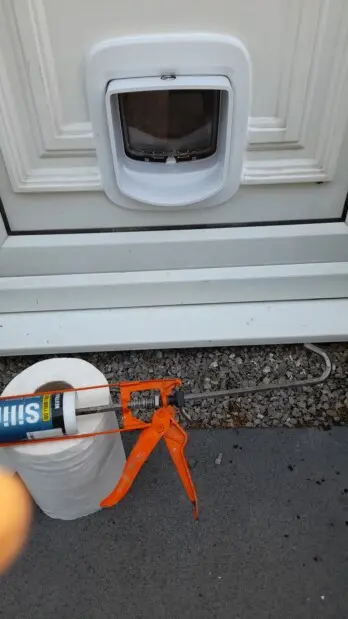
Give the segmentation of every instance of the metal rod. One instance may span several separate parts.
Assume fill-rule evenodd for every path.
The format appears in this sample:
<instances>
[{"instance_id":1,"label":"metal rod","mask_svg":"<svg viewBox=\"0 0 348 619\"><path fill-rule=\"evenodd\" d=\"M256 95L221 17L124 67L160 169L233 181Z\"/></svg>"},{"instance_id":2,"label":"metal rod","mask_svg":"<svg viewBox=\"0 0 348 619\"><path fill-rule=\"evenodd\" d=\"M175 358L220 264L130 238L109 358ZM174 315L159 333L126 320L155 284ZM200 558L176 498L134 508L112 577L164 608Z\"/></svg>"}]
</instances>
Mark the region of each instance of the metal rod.
<instances>
[{"instance_id":1,"label":"metal rod","mask_svg":"<svg viewBox=\"0 0 348 619\"><path fill-rule=\"evenodd\" d=\"M319 377L306 379L302 381L294 381L281 384L279 383L271 383L267 385L260 385L253 387L248 387L234 388L225 390L209 391L198 393L184 394L185 403L197 400L221 398L226 398L232 396L259 392L278 389L299 388L305 386L311 386L322 383L330 376L332 369L331 360L325 351L314 345L306 343L305 348L318 355L325 361L325 370Z\"/></svg>"},{"instance_id":2,"label":"metal rod","mask_svg":"<svg viewBox=\"0 0 348 619\"><path fill-rule=\"evenodd\" d=\"M120 411L122 407L120 403L114 403L112 404L103 406L91 407L77 408L76 411L77 416L81 416L96 413L100 413Z\"/></svg>"},{"instance_id":3,"label":"metal rod","mask_svg":"<svg viewBox=\"0 0 348 619\"><path fill-rule=\"evenodd\" d=\"M256 386L246 387L240 387L223 390L199 392L200 393L186 393L182 392L185 404L190 402L208 399L212 399L227 398L247 394L280 389L287 389L300 388L306 386L312 386L325 382L330 375L332 370L331 360L325 351L315 345L309 344L305 344L306 349L321 357L325 364L325 368L323 372L319 377L306 379L301 381L294 381L283 383L271 383L267 385L261 384ZM90 408L85 408L77 409L77 415L82 415L94 413L114 412L122 410L121 404L117 402L109 405ZM150 408L153 409L160 407L160 402L156 406L152 398L145 398L128 403L131 410Z\"/></svg>"}]
</instances>

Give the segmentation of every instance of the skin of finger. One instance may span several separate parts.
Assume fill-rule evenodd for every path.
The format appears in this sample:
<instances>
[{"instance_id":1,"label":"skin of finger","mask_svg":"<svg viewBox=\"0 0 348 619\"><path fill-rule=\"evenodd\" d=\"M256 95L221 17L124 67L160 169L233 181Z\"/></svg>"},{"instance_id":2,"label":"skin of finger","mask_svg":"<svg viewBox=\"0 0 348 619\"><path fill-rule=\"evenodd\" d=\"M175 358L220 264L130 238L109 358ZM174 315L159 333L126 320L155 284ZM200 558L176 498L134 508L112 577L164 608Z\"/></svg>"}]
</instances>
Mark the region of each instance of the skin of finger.
<instances>
[{"instance_id":1,"label":"skin of finger","mask_svg":"<svg viewBox=\"0 0 348 619\"><path fill-rule=\"evenodd\" d=\"M27 539L30 527L32 516L32 502L29 494L27 490L19 476L7 471L0 470L0 573L3 573L10 566L20 553Z\"/></svg>"}]
</instances>

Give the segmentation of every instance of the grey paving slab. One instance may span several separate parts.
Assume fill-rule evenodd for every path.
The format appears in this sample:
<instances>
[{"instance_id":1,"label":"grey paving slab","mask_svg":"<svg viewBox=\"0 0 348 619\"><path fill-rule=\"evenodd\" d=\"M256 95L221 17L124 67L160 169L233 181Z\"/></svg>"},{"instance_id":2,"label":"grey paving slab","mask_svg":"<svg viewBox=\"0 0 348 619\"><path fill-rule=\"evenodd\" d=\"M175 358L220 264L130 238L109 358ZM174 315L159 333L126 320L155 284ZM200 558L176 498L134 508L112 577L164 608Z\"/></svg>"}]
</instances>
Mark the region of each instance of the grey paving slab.
<instances>
[{"instance_id":1,"label":"grey paving slab","mask_svg":"<svg viewBox=\"0 0 348 619\"><path fill-rule=\"evenodd\" d=\"M348 611L348 429L343 427L327 432L311 429L192 430L187 451L200 500L200 520L192 521L190 506L164 449L159 448L145 467L130 493L118 507L74 522L52 521L37 511L29 544L19 561L0 582L0 616L9 619L35 618L84 619L197 619L346 619ZM223 453L221 465L216 465L215 461L219 453Z\"/></svg>"}]
</instances>

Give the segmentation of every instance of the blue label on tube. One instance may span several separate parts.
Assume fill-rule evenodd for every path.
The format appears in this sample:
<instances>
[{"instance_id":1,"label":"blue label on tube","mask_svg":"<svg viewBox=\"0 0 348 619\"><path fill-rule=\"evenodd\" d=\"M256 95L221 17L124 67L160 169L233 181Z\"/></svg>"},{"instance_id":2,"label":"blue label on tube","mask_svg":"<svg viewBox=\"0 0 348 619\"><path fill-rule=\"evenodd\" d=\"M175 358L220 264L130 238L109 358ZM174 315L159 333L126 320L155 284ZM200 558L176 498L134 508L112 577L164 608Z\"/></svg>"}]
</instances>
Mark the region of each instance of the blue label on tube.
<instances>
[{"instance_id":1,"label":"blue label on tube","mask_svg":"<svg viewBox=\"0 0 348 619\"><path fill-rule=\"evenodd\" d=\"M46 430L51 430L53 426L51 399L51 395L39 395L25 398L11 399L0 400L0 442L9 442L13 441L26 440L32 432L38 432Z\"/></svg>"}]
</instances>

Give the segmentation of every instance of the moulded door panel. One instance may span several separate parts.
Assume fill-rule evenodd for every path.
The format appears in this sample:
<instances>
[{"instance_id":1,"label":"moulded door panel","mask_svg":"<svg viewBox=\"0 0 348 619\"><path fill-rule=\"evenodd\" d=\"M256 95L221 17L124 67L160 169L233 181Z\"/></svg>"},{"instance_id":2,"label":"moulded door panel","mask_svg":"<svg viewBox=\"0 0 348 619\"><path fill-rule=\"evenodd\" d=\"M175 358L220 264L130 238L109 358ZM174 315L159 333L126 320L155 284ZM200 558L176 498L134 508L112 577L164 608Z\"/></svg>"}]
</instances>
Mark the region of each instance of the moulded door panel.
<instances>
[{"instance_id":1,"label":"moulded door panel","mask_svg":"<svg viewBox=\"0 0 348 619\"><path fill-rule=\"evenodd\" d=\"M344 137L348 115L348 4L345 0L213 0L139 1L79 0L0 0L0 147L3 159L0 163L1 195L11 231L130 229L239 224L337 219L341 217L348 179L344 166ZM165 208L154 208L147 211L131 211L111 202L103 192L85 91L85 58L92 46L106 39L123 36L176 32L210 32L233 36L241 40L250 53L252 68L252 100L241 187L232 199L219 206L203 209L182 208L168 212Z\"/></svg>"}]
</instances>

